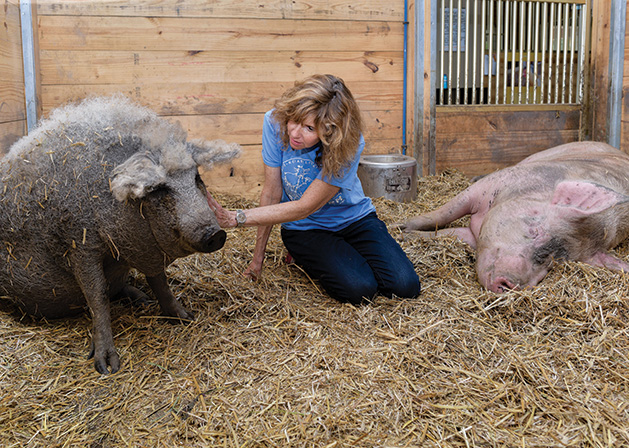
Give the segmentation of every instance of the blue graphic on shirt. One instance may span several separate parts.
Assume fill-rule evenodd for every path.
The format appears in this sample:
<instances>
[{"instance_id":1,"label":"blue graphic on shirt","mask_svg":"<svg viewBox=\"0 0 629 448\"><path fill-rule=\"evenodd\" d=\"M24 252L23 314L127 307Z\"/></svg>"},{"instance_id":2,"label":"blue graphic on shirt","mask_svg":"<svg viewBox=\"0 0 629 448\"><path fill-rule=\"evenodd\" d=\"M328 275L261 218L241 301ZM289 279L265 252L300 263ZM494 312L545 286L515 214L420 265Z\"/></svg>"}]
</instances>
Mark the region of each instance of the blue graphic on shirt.
<instances>
[{"instance_id":1,"label":"blue graphic on shirt","mask_svg":"<svg viewBox=\"0 0 629 448\"><path fill-rule=\"evenodd\" d=\"M291 159L285 160L282 167L282 180L285 193L289 200L294 201L300 199L306 190L317 177L320 171L315 161L305 158L296 157ZM335 205L346 204L342 189L326 204Z\"/></svg>"}]
</instances>

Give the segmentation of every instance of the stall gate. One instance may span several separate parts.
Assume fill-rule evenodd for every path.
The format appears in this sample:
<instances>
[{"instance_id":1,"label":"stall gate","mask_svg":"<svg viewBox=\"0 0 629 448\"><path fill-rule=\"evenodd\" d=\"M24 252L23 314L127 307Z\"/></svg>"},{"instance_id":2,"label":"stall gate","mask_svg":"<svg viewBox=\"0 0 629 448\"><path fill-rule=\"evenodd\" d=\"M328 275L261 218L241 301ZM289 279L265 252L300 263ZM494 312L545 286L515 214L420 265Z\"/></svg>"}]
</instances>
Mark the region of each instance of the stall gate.
<instances>
[{"instance_id":1,"label":"stall gate","mask_svg":"<svg viewBox=\"0 0 629 448\"><path fill-rule=\"evenodd\" d=\"M436 106L436 150L428 171L438 172L450 167L457 167L469 175L483 174L516 162L533 153L549 147L579 139L579 131L586 89L588 68L590 0L567 0L559 2L543 0L438 0L436 8L436 62L433 73L436 77L434 99Z\"/></svg>"}]
</instances>

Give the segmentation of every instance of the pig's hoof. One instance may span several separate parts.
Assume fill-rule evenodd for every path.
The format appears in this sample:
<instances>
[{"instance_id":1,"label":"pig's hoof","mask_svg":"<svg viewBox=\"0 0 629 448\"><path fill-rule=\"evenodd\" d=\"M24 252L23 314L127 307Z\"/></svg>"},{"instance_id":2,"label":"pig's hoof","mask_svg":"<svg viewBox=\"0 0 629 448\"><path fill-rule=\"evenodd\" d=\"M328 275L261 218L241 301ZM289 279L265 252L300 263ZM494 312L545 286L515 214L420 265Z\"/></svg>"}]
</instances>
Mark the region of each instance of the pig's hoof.
<instances>
[{"instance_id":1,"label":"pig's hoof","mask_svg":"<svg viewBox=\"0 0 629 448\"><path fill-rule=\"evenodd\" d=\"M130 285L125 285L118 294L114 297L114 300L128 299L132 306L140 307L144 307L149 306L154 302L149 296L137 288Z\"/></svg>"},{"instance_id":2,"label":"pig's hoof","mask_svg":"<svg viewBox=\"0 0 629 448\"><path fill-rule=\"evenodd\" d=\"M102 374L112 374L117 372L120 367L120 362L119 357L114 347L99 350L95 350L93 343L92 344L88 359L94 357L94 364L96 371Z\"/></svg>"},{"instance_id":3,"label":"pig's hoof","mask_svg":"<svg viewBox=\"0 0 629 448\"><path fill-rule=\"evenodd\" d=\"M189 323L194 320L194 314L187 310L182 308L179 312L174 315L170 315L166 316L169 322L174 323L172 324Z\"/></svg>"},{"instance_id":4,"label":"pig's hoof","mask_svg":"<svg viewBox=\"0 0 629 448\"><path fill-rule=\"evenodd\" d=\"M165 300L160 303L163 315L167 317L170 322L174 323L184 323L189 322L194 320L194 314L183 307L179 301L173 299L167 301Z\"/></svg>"}]
</instances>

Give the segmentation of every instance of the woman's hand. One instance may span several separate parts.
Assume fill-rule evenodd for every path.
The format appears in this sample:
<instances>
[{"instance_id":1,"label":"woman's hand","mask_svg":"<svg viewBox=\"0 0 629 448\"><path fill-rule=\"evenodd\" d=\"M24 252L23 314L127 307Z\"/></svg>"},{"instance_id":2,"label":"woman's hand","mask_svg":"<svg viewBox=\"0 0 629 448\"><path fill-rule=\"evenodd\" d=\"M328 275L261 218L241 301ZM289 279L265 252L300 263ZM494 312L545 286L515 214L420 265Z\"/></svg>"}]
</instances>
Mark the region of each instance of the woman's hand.
<instances>
[{"instance_id":1,"label":"woman's hand","mask_svg":"<svg viewBox=\"0 0 629 448\"><path fill-rule=\"evenodd\" d=\"M226 210L213 198L209 192L207 192L207 198L208 204L213 213L214 213L221 228L229 228L237 226L236 216L236 212Z\"/></svg>"},{"instance_id":2,"label":"woman's hand","mask_svg":"<svg viewBox=\"0 0 629 448\"><path fill-rule=\"evenodd\" d=\"M243 276L251 279L252 280L257 280L261 278L262 270L262 264L261 262L257 262L254 260L252 260L249 265L247 269L243 272Z\"/></svg>"}]
</instances>

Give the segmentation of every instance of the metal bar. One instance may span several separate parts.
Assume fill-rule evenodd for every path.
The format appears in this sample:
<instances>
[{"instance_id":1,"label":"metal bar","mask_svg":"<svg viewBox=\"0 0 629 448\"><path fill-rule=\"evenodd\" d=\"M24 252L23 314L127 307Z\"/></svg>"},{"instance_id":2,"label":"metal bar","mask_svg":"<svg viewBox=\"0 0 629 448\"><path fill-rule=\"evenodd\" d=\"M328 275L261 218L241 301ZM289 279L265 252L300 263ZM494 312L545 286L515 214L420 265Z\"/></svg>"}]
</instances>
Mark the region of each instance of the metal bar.
<instances>
[{"instance_id":1,"label":"metal bar","mask_svg":"<svg viewBox=\"0 0 629 448\"><path fill-rule=\"evenodd\" d=\"M515 0L513 1L512 8L512 13L511 18L512 20L511 49L511 104L514 104L515 73L516 46L517 18L517 8Z\"/></svg>"},{"instance_id":2,"label":"metal bar","mask_svg":"<svg viewBox=\"0 0 629 448\"><path fill-rule=\"evenodd\" d=\"M585 80L586 21L588 0L440 0L441 5L435 0L435 11L440 11L442 27L436 32L441 42L439 67L434 67L441 72L436 82L442 82L442 89L435 89L438 104L451 105L471 105L578 104L583 102Z\"/></svg>"},{"instance_id":3,"label":"metal bar","mask_svg":"<svg viewBox=\"0 0 629 448\"><path fill-rule=\"evenodd\" d=\"M555 39L555 100L555 104L559 104L559 71L560 67L559 62L559 56L561 52L561 13L562 7L561 3L557 3L557 36Z\"/></svg>"},{"instance_id":4,"label":"metal bar","mask_svg":"<svg viewBox=\"0 0 629 448\"><path fill-rule=\"evenodd\" d=\"M439 100L439 104L443 105L445 98L445 90L447 87L447 76L444 71L445 51L445 2L446 1L442 0L441 5L441 34L440 32L441 40L440 65L440 78L441 86ZM418 28L416 28L416 33L420 33L422 31ZM419 8L419 4L416 8Z\"/></svg>"},{"instance_id":5,"label":"metal bar","mask_svg":"<svg viewBox=\"0 0 629 448\"><path fill-rule=\"evenodd\" d=\"M549 7L550 8L549 35L549 41L548 72L548 76L547 83L548 81L547 92L547 103L550 104L551 102L551 96L552 74L552 66L553 46L554 42L553 37L554 13L554 5L551 3Z\"/></svg>"},{"instance_id":6,"label":"metal bar","mask_svg":"<svg viewBox=\"0 0 629 448\"><path fill-rule=\"evenodd\" d=\"M465 51L463 54L465 58L465 78L463 81L465 87L463 91L463 104L468 104L467 99L467 88L469 76L469 70L470 60L469 56L470 50L470 29L469 25L470 13L470 0L465 0ZM472 49L472 56L476 61L476 45ZM459 17L461 14L461 10L459 7ZM461 30L459 28L459 34L461 34Z\"/></svg>"},{"instance_id":7,"label":"metal bar","mask_svg":"<svg viewBox=\"0 0 629 448\"><path fill-rule=\"evenodd\" d=\"M403 50L403 83L402 126L402 154L406 156L407 146L407 100L408 66L408 27L409 23L408 18L408 0L404 0L404 20L403 27L404 31Z\"/></svg>"},{"instance_id":8,"label":"metal bar","mask_svg":"<svg viewBox=\"0 0 629 448\"><path fill-rule=\"evenodd\" d=\"M529 2L528 6L529 8L527 16L526 25L527 23L526 32L526 79L524 80L526 84L526 98L525 103L529 104L530 93L529 88L531 84L530 75L531 77L531 33L532 35L531 28L533 25L533 21L532 17L533 11L533 3Z\"/></svg>"},{"instance_id":9,"label":"metal bar","mask_svg":"<svg viewBox=\"0 0 629 448\"><path fill-rule=\"evenodd\" d=\"M493 42L494 30L493 26L494 8L494 0L490 0L489 5L489 23L487 35L489 40L488 51L488 83L487 100L487 104L492 104L492 90L493 68ZM481 90L483 87L481 84Z\"/></svg>"},{"instance_id":10,"label":"metal bar","mask_svg":"<svg viewBox=\"0 0 629 448\"><path fill-rule=\"evenodd\" d=\"M535 78L533 78L533 104L537 104L537 81L539 78L539 74L537 71L538 66L539 40L540 27L539 14L539 3L535 3L535 30L534 47L535 55L533 58L533 73L535 74Z\"/></svg>"},{"instance_id":11,"label":"metal bar","mask_svg":"<svg viewBox=\"0 0 629 448\"><path fill-rule=\"evenodd\" d=\"M429 120L428 133L429 131L428 141L424 145L428 153L428 173L432 175L436 174L436 108L434 94L437 80L435 76L436 60L436 56L437 52L436 47L436 39L429 37L430 47L430 88L429 109L428 114ZM436 1L430 1L430 13L427 21L424 19L422 23L424 24L421 29L430 29L430 36L436 36L436 20L432 20L436 15ZM420 1L420 5L424 6L426 2ZM424 47L420 47L422 52Z\"/></svg>"},{"instance_id":12,"label":"metal bar","mask_svg":"<svg viewBox=\"0 0 629 448\"><path fill-rule=\"evenodd\" d=\"M461 42L461 1L463 0L458 0L457 15L457 55L456 62L457 60L456 72L456 89L454 95L454 102L456 105L460 104L459 97L460 88L461 80Z\"/></svg>"},{"instance_id":13,"label":"metal bar","mask_svg":"<svg viewBox=\"0 0 629 448\"><path fill-rule=\"evenodd\" d=\"M451 89L453 75L452 73L453 69L452 62L452 52L453 44L452 40L453 18L453 0L450 0L449 5L449 26L448 61L448 93L447 104L452 104L452 95L449 94Z\"/></svg>"},{"instance_id":14,"label":"metal bar","mask_svg":"<svg viewBox=\"0 0 629 448\"><path fill-rule=\"evenodd\" d=\"M608 143L616 148L620 148L622 105L623 73L624 51L625 46L626 10L626 0L614 0L612 3L612 20L610 34L611 38L610 61L610 72L611 86L609 110L608 131Z\"/></svg>"},{"instance_id":15,"label":"metal bar","mask_svg":"<svg viewBox=\"0 0 629 448\"><path fill-rule=\"evenodd\" d=\"M509 23L508 19L509 13L509 4L510 0L505 0L504 15L504 66L503 79L504 83L503 90L504 88L503 98L503 104L507 104L507 96L508 74L508 50L509 44L508 40L509 28Z\"/></svg>"},{"instance_id":16,"label":"metal bar","mask_svg":"<svg viewBox=\"0 0 629 448\"><path fill-rule=\"evenodd\" d=\"M569 6L567 3L564 7L564 20L563 25L564 29L563 50L563 60L562 83L562 91L561 102L565 104L566 102L566 93L568 89L567 84L567 59L569 48L568 32L569 18Z\"/></svg>"},{"instance_id":17,"label":"metal bar","mask_svg":"<svg viewBox=\"0 0 629 448\"><path fill-rule=\"evenodd\" d=\"M476 25L474 25L474 56L476 56L476 49L479 45L482 53L479 61L481 68L484 64L485 58L485 0L481 0L481 26L480 39L477 38L476 29ZM476 63L477 58L472 59L472 104L476 104L476 74L477 70ZM483 104L483 78L481 70L479 95L480 103ZM474 1L474 18L478 13L478 2ZM476 19L471 22L476 24Z\"/></svg>"},{"instance_id":18,"label":"metal bar","mask_svg":"<svg viewBox=\"0 0 629 448\"><path fill-rule=\"evenodd\" d=\"M503 41L501 38L503 31L502 17L504 10L502 0L498 0L498 5L497 29L496 46L496 77L495 100L495 104L499 104L500 94L500 73L502 64L501 63L501 58Z\"/></svg>"},{"instance_id":19,"label":"metal bar","mask_svg":"<svg viewBox=\"0 0 629 448\"><path fill-rule=\"evenodd\" d=\"M31 0L20 0L20 15L21 23L22 45L25 95L27 122L27 132L31 132L37 124L37 105L36 82L35 53L33 31L33 22L31 4Z\"/></svg>"},{"instance_id":20,"label":"metal bar","mask_svg":"<svg viewBox=\"0 0 629 448\"><path fill-rule=\"evenodd\" d=\"M413 123L414 132L413 147L413 156L417 161L419 172L423 174L423 158L425 154L424 145L427 136L424 134L425 114L425 106L424 102L425 88L424 74L425 72L425 56L424 52L425 42L425 32L424 1L415 2L414 62L416 67L414 71L413 106L413 112L414 116ZM434 71L434 65L430 68Z\"/></svg>"},{"instance_id":21,"label":"metal bar","mask_svg":"<svg viewBox=\"0 0 629 448\"><path fill-rule=\"evenodd\" d=\"M574 73L574 67L575 63L574 60L576 39L577 19L577 15L576 13L577 9L577 5L572 5L572 10L571 33L571 42L570 46L571 52L570 59L569 84L568 103L573 103L573 95Z\"/></svg>"},{"instance_id":22,"label":"metal bar","mask_svg":"<svg viewBox=\"0 0 629 448\"><path fill-rule=\"evenodd\" d=\"M581 7L579 8L581 13L580 22L580 32L579 59L578 67L579 73L579 93L578 91L579 99L579 103L583 103L584 93L585 95L584 89L585 69L584 64L585 58L587 22L586 23L586 18L588 15L588 9Z\"/></svg>"},{"instance_id":23,"label":"metal bar","mask_svg":"<svg viewBox=\"0 0 629 448\"><path fill-rule=\"evenodd\" d=\"M520 67L518 75L518 104L522 104L522 82L524 70L526 69L524 66L523 52L524 30L524 2L520 2L520 38L518 43L519 51L519 67Z\"/></svg>"},{"instance_id":24,"label":"metal bar","mask_svg":"<svg viewBox=\"0 0 629 448\"><path fill-rule=\"evenodd\" d=\"M548 12L547 8L548 4L544 2L543 10L542 31L541 58L540 82L541 86L540 91L540 104L544 104L544 89L546 85L545 71L546 61L546 37Z\"/></svg>"}]
</instances>

